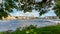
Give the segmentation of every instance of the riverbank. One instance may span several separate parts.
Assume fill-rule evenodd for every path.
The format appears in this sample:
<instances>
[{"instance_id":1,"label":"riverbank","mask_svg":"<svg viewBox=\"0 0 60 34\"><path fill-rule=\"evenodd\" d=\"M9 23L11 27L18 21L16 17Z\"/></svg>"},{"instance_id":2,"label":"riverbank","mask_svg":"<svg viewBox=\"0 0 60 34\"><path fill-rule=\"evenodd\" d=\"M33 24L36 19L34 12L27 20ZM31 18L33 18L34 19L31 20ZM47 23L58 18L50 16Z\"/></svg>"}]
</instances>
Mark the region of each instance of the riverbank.
<instances>
[{"instance_id":1,"label":"riverbank","mask_svg":"<svg viewBox=\"0 0 60 34\"><path fill-rule=\"evenodd\" d=\"M19 29L21 28L18 28L14 31L7 31L2 33L1 31L0 34L60 34L60 24L59 24L55 26L49 26L41 28L37 28L36 26L32 26L32 25L28 27L26 27L21 30Z\"/></svg>"}]
</instances>

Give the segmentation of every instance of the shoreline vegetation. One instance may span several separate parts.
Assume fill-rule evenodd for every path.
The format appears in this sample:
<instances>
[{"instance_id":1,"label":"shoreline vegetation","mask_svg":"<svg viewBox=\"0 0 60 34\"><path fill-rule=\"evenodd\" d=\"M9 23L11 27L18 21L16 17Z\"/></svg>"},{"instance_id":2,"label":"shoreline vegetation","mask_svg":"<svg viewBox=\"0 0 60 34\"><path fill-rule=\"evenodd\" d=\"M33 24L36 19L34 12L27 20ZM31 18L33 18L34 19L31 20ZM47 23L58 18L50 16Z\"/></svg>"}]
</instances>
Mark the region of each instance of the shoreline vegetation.
<instances>
[{"instance_id":1,"label":"shoreline vegetation","mask_svg":"<svg viewBox=\"0 0 60 34\"><path fill-rule=\"evenodd\" d=\"M56 16L52 16L40 17L28 16L30 17L26 16L9 16L5 18L3 17L2 16L2 20L16 20L14 19L23 20L27 20L38 19L58 19L58 17Z\"/></svg>"},{"instance_id":2,"label":"shoreline vegetation","mask_svg":"<svg viewBox=\"0 0 60 34\"><path fill-rule=\"evenodd\" d=\"M37 28L37 26L29 25L31 26L25 27L21 30L22 29L18 28L14 31L10 30L4 32L0 32L0 34L60 34L60 24L53 26L42 27L40 28L41 27Z\"/></svg>"}]
</instances>

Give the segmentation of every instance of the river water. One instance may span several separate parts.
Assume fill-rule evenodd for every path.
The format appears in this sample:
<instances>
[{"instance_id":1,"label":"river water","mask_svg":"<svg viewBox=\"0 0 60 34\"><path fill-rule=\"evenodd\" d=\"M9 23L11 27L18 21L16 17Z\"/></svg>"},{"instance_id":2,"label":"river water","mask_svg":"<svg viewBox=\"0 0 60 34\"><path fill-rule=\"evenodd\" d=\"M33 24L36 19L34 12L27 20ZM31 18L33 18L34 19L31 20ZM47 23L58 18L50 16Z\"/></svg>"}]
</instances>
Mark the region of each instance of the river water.
<instances>
[{"instance_id":1,"label":"river water","mask_svg":"<svg viewBox=\"0 0 60 34\"><path fill-rule=\"evenodd\" d=\"M52 25L57 24L55 22L47 20L48 19L35 19L31 20L0 20L0 31L5 31L10 30L14 30L19 27L23 27L31 25L37 25L38 27L42 27L50 25Z\"/></svg>"}]
</instances>

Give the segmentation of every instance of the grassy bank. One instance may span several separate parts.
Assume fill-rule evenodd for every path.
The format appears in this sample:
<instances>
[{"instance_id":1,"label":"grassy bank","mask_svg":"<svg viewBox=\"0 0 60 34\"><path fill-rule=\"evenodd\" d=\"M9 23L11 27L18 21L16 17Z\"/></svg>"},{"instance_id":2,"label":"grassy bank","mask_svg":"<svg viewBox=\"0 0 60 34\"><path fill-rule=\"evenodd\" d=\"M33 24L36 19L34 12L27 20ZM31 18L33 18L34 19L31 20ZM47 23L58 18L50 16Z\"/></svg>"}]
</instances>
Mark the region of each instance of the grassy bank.
<instances>
[{"instance_id":1,"label":"grassy bank","mask_svg":"<svg viewBox=\"0 0 60 34\"><path fill-rule=\"evenodd\" d=\"M41 28L37 28L37 27L31 25L31 26L23 28L21 31L20 28L17 28L16 31L7 31L3 33L0 33L1 34L60 34L60 25L52 26L45 27Z\"/></svg>"}]
</instances>

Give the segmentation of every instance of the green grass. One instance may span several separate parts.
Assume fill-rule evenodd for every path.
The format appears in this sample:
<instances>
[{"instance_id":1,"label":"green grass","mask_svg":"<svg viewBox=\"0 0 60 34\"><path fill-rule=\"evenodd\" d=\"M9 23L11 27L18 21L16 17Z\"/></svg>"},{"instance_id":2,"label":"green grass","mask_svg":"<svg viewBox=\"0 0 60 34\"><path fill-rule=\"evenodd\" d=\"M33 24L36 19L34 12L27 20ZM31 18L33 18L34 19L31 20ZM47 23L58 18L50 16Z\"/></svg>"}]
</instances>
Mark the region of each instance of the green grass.
<instances>
[{"instance_id":1,"label":"green grass","mask_svg":"<svg viewBox=\"0 0 60 34\"><path fill-rule=\"evenodd\" d=\"M0 34L3 34L3 32L0 32Z\"/></svg>"},{"instance_id":2,"label":"green grass","mask_svg":"<svg viewBox=\"0 0 60 34\"><path fill-rule=\"evenodd\" d=\"M36 26L32 26L31 24L31 26L23 28L21 31L20 28L17 28L16 31L11 32L13 31L7 31L3 33L0 33L1 34L60 34L60 25L52 26L45 27L41 28L37 28Z\"/></svg>"}]
</instances>

